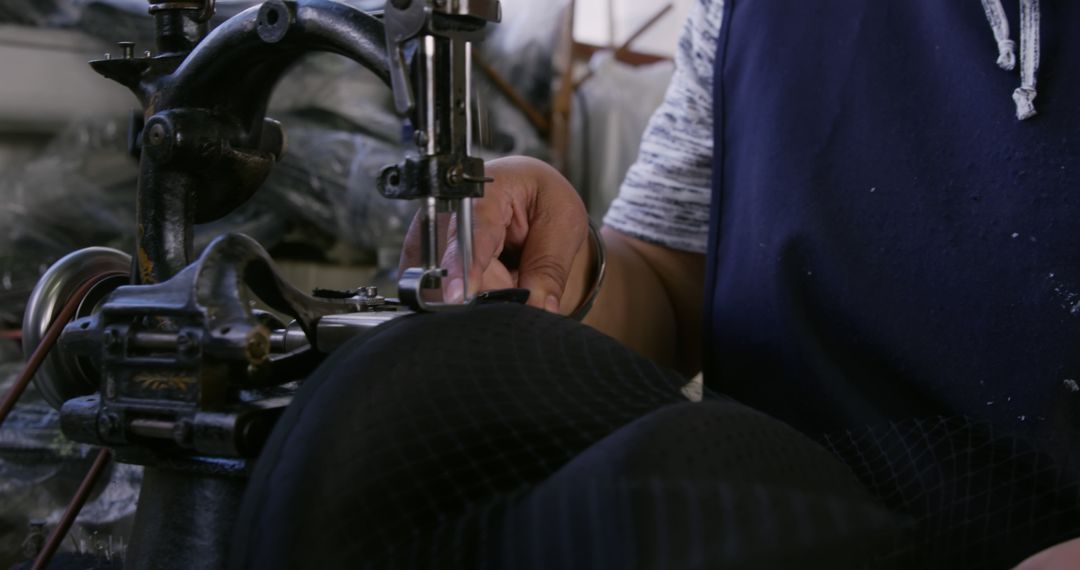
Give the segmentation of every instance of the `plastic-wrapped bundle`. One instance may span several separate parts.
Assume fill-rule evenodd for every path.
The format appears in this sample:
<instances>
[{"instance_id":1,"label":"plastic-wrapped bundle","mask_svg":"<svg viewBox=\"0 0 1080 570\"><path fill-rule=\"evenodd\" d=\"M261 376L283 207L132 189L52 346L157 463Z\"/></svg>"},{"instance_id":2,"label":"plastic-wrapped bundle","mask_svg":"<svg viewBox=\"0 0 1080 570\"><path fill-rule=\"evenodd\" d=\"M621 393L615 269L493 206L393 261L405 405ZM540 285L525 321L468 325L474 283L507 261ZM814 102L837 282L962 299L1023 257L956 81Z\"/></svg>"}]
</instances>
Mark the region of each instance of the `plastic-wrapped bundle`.
<instances>
[{"instance_id":1,"label":"plastic-wrapped bundle","mask_svg":"<svg viewBox=\"0 0 1080 570\"><path fill-rule=\"evenodd\" d=\"M56 524L94 458L96 450L89 446L71 443L64 438L59 429L59 414L42 400L31 385L0 431L0 504L5 505L0 511L0 567L6 568L28 557L27 542L32 542L35 534L45 534ZM99 486L85 506L71 535L72 539L64 543L63 549L95 554L105 558L121 558L133 518L141 477L141 468L128 465L112 464L105 478L108 484ZM0 393L6 393L22 365L21 353L14 342L0 340Z\"/></svg>"},{"instance_id":2,"label":"plastic-wrapped bundle","mask_svg":"<svg viewBox=\"0 0 1080 570\"><path fill-rule=\"evenodd\" d=\"M127 154L126 131L119 120L73 125L57 136L38 157L24 164L14 164L0 179L0 287L0 322L19 323L25 301L41 273L56 259L76 249L99 244L129 251L134 241L134 214L137 165ZM341 242L348 258L365 257L372 260L379 248L399 248L414 208L409 202L385 200L375 189L375 179L382 167L399 162L404 148L355 131L359 128L345 121L314 121L292 116L281 116L289 136L289 148L281 163L275 166L266 184L249 203L221 220L196 228L196 250L224 232L247 233L271 250L291 230L322 236L327 243Z\"/></svg>"},{"instance_id":3,"label":"plastic-wrapped bundle","mask_svg":"<svg viewBox=\"0 0 1080 570\"><path fill-rule=\"evenodd\" d=\"M137 177L137 168L126 152L126 129L121 121L109 121L73 125L56 136L37 157L25 163L13 163L0 178L0 286L0 322L17 323L21 318L22 308L38 277L49 264L70 251L92 245L101 245L128 249L134 234L134 182Z\"/></svg>"},{"instance_id":4,"label":"plastic-wrapped bundle","mask_svg":"<svg viewBox=\"0 0 1080 570\"><path fill-rule=\"evenodd\" d=\"M53 25L52 26L69 24L77 12L71 1L64 0L6 0L0 3L0 23L39 26Z\"/></svg>"},{"instance_id":5,"label":"plastic-wrapped bundle","mask_svg":"<svg viewBox=\"0 0 1080 570\"><path fill-rule=\"evenodd\" d=\"M38 0L15 0L28 4L58 5L51 13L61 12L64 17L34 23L41 25L51 23L75 27L110 44L120 40L134 41L139 45L152 46L154 40L152 19L148 13L148 0L52 0L45 2ZM211 20L212 27L248 8L263 3L257 0L216 0L215 16ZM345 2L365 11L381 9L384 4L383 0L345 0ZM37 11L45 12L44 8L36 8ZM5 12L0 7L0 17Z\"/></svg>"},{"instance_id":6,"label":"plastic-wrapped bundle","mask_svg":"<svg viewBox=\"0 0 1080 570\"><path fill-rule=\"evenodd\" d=\"M500 25L492 27L489 36L481 48L489 63L538 109L545 109L550 105L552 83L554 79L553 54L562 29L564 12L568 4L567 0L557 0L553 2L537 2L529 0L502 0L504 20Z\"/></svg>"},{"instance_id":7,"label":"plastic-wrapped bundle","mask_svg":"<svg viewBox=\"0 0 1080 570\"><path fill-rule=\"evenodd\" d=\"M50 262L72 250L90 245L107 245L129 250L134 237L134 198L138 169L127 153L125 137L118 121L73 126L57 137L38 158L12 168L0 181L0 262L3 320L18 322L25 300L39 275ZM401 148L370 136L341 130L342 126L285 116L291 148L252 202L222 220L197 228L197 246L228 230L250 234L268 247L280 241L290 227L325 232L354 249L399 248L413 206L408 202L384 200L373 187L378 170L401 159ZM31 387L0 433L0 526L0 563L5 568L22 558L22 543L31 533L31 522L55 523L93 458L92 448L67 442L59 431L57 412L42 401ZM141 477L139 468L114 464L107 484L86 506L73 533L77 550L99 555L122 556L124 539L134 510ZM0 393L5 393L21 365L22 356L13 342L0 340Z\"/></svg>"},{"instance_id":8,"label":"plastic-wrapped bundle","mask_svg":"<svg viewBox=\"0 0 1080 570\"><path fill-rule=\"evenodd\" d=\"M288 121L289 148L282 160L274 169L256 200L293 217L299 223L329 232L354 250L373 251L389 246L399 249L415 207L411 202L385 199L376 191L375 182L381 168L401 161L403 148L370 136L294 120Z\"/></svg>"}]
</instances>

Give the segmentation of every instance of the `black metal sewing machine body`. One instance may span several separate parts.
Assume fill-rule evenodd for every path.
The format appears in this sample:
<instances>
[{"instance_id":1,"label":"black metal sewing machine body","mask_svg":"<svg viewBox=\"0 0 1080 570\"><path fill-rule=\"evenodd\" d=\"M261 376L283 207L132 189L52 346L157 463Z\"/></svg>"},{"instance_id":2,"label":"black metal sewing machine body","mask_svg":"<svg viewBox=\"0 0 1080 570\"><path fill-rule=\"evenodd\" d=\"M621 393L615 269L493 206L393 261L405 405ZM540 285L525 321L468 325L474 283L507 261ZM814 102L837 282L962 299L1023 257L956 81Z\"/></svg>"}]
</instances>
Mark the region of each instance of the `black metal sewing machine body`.
<instances>
[{"instance_id":1,"label":"black metal sewing machine body","mask_svg":"<svg viewBox=\"0 0 1080 570\"><path fill-rule=\"evenodd\" d=\"M394 0L381 18L331 0L270 0L232 17L204 37L185 37L182 19L201 6L195 22L212 15L212 4L150 1L158 32L158 55L137 58L128 44L122 57L92 61L93 69L131 89L144 106L137 199L137 239L131 284L109 295L94 314L70 324L61 340L64 352L95 364L99 375L97 393L87 394L86 382L57 381L55 406L63 402L64 432L77 441L115 447L124 460L153 464L162 453L172 462L179 456L253 457L274 416L289 402L275 388L303 378L340 342L320 342L320 318L338 315L323 327L339 340L409 311L365 287L336 299L315 298L295 290L277 275L272 261L259 244L241 236L226 236L211 244L197 261L193 259L193 226L227 215L256 192L284 151L286 137L281 124L265 116L273 87L297 60L314 51L334 52L355 60L392 87L397 110L415 133L416 152L383 172L378 187L388 199L427 199L426 243L437 241L435 215L455 210L471 252L471 198L483 196L484 163L471 155L471 42L481 39L485 25L501 18L498 0ZM437 247L425 248L425 267L403 280L401 295L414 310L442 308L422 301L421 289L438 287ZM277 322L277 331L249 308L247 290L275 310L296 320L290 330Z\"/></svg>"},{"instance_id":2,"label":"black metal sewing machine body","mask_svg":"<svg viewBox=\"0 0 1080 570\"><path fill-rule=\"evenodd\" d=\"M326 354L319 350L317 322L324 316L364 312L388 319L404 313L381 297L368 297L364 291L338 299L314 299L296 290L275 273L272 262L259 244L242 235L227 235L213 242L197 261L163 284L125 286L117 289L95 314L71 323L62 340L67 351L96 358L103 382L102 392L66 400L62 409L63 430L68 437L83 442L117 447L119 456L133 462L153 463L152 452L242 458L255 456L275 417L289 402L288 394L271 388L306 377ZM270 316L253 312L244 287L276 311L294 317L304 339L289 346L273 343Z\"/></svg>"},{"instance_id":3,"label":"black metal sewing machine body","mask_svg":"<svg viewBox=\"0 0 1080 570\"><path fill-rule=\"evenodd\" d=\"M315 0L282 1L272 0L229 19L194 46L190 53L165 52L153 57L108 59L91 62L96 71L129 87L144 105L145 125L142 130L138 209L138 283L157 283L170 278L192 262L192 225L217 220L248 200L263 183L276 159L284 152L285 140L281 124L266 118L267 105L276 83L304 55L320 51L339 53L360 63L389 84L384 27L377 18L338 2Z\"/></svg>"},{"instance_id":4,"label":"black metal sewing machine body","mask_svg":"<svg viewBox=\"0 0 1080 570\"><path fill-rule=\"evenodd\" d=\"M101 379L98 393L66 399L61 415L64 433L77 441L113 447L122 460L148 464L207 456L243 459L255 456L275 417L289 403L288 391L268 389L304 378L325 356L317 348L317 321L325 315L397 309L381 298L321 299L302 294L279 277L262 246L243 236L224 236L210 245L197 261L193 259L193 226L224 216L252 197L285 149L282 125L264 116L273 87L299 58L319 50L349 56L389 83L383 24L375 17L340 3L321 0L269 1L231 18L196 44L191 52L166 52L153 57L108 59L92 62L94 69L132 89L144 106L137 207L137 239L132 285L114 291L94 314L69 325L61 340L64 351L95 362ZM274 309L295 319L309 342L291 351L274 354L269 323L250 309L248 291Z\"/></svg>"},{"instance_id":5,"label":"black metal sewing machine body","mask_svg":"<svg viewBox=\"0 0 1080 570\"><path fill-rule=\"evenodd\" d=\"M46 370L78 372L37 377L54 406L61 406L62 431L74 441L110 447L119 460L148 466L127 564L132 567L217 568L224 565L232 520L250 465L298 385L328 354L359 333L415 310L439 310L448 306L425 303L421 290L438 287L437 214L456 211L467 264L471 253L471 199L483 195L484 163L471 155L470 50L488 22L500 19L498 0L390 0L383 19L331 0L271 0L240 13L206 34L214 2L149 0L157 28L157 54L138 58L128 43L122 57L92 61L93 69L134 91L144 108L138 143L137 237L130 284L98 297L66 328ZM286 147L283 126L265 115L276 82L303 56L316 51L332 52L354 59L392 87L398 111L415 133L416 152L380 175L379 188L387 198L424 200L424 266L407 273L400 286L404 303L382 297L372 288L316 297L300 292L281 278L267 252L255 241L239 234L219 237L194 260L193 225L221 218L248 200L259 188ZM128 256L96 248L44 280L55 291L87 274L89 266L122 267ZM289 325L252 308L251 296L294 321ZM32 301L37 321L49 320L55 300ZM479 297L472 302L525 301L520 291ZM203 514L187 512L194 502L215 505Z\"/></svg>"}]
</instances>

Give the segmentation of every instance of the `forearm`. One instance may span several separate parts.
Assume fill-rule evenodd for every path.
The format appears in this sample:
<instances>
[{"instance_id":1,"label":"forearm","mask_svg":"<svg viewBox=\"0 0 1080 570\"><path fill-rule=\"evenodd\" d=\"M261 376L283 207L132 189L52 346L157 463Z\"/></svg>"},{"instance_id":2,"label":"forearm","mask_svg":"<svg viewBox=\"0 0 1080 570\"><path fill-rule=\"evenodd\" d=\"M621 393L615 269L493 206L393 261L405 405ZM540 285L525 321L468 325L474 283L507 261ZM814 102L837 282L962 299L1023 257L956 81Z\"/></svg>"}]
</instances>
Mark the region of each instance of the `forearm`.
<instances>
[{"instance_id":1,"label":"forearm","mask_svg":"<svg viewBox=\"0 0 1080 570\"><path fill-rule=\"evenodd\" d=\"M701 311L703 294L704 256L677 251L642 242L610 228L601 230L607 247L607 273L602 288L585 322L662 364L670 366L688 375L696 374L700 370L701 332ZM590 244L584 244L575 260L562 305L563 312L569 312L581 302L591 286L593 256Z\"/></svg>"}]
</instances>

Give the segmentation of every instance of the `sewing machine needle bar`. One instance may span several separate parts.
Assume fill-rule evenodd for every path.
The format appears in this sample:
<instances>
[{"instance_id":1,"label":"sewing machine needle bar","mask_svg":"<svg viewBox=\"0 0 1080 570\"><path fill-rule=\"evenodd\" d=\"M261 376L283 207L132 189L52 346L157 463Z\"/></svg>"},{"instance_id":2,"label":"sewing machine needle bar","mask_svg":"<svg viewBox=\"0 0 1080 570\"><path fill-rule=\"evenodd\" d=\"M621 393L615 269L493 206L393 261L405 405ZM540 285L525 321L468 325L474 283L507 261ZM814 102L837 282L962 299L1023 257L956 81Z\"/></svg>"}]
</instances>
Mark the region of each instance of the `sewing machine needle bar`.
<instances>
[{"instance_id":1,"label":"sewing machine needle bar","mask_svg":"<svg viewBox=\"0 0 1080 570\"><path fill-rule=\"evenodd\" d=\"M473 198L465 198L460 201L460 206L457 216L457 239L463 271L463 289L465 293L465 302L469 302L469 274L473 260Z\"/></svg>"},{"instance_id":2,"label":"sewing machine needle bar","mask_svg":"<svg viewBox=\"0 0 1080 570\"><path fill-rule=\"evenodd\" d=\"M424 241L422 245L422 256L425 269L434 269L438 267L439 263L438 255L439 251L438 244L438 199L434 197L426 197L425 202L424 215L422 225L422 238Z\"/></svg>"},{"instance_id":3,"label":"sewing machine needle bar","mask_svg":"<svg viewBox=\"0 0 1080 570\"><path fill-rule=\"evenodd\" d=\"M424 63L425 67L424 80L425 97L424 106L425 119L423 129L425 133L426 143L424 150L428 156L435 156L438 152L439 134L437 130L437 104L436 100L437 84L437 74L436 65L438 40L433 36L428 35L423 38Z\"/></svg>"}]
</instances>

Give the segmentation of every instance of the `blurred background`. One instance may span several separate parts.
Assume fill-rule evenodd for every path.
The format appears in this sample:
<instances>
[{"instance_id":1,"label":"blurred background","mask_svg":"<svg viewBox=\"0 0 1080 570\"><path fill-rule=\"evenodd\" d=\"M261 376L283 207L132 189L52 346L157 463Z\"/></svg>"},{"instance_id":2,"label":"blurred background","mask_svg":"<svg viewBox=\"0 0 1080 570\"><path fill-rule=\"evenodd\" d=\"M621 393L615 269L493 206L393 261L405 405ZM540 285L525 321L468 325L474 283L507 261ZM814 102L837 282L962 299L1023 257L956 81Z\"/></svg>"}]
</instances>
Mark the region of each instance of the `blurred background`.
<instances>
[{"instance_id":1,"label":"blurred background","mask_svg":"<svg viewBox=\"0 0 1080 570\"><path fill-rule=\"evenodd\" d=\"M134 41L139 55L154 44L146 0L0 0L0 393L5 392L23 361L20 336L22 310L37 279L52 262L73 250L97 244L130 251L133 240L137 162L132 156L129 129L138 102L126 89L93 73L86 62L120 52L117 41ZM551 162L570 178L597 220L602 216L637 153L637 141L663 96L673 70L671 61L684 21L695 0L503 0L504 23L493 28L475 64L480 156L529 155ZM380 168L398 161L405 150L388 89L358 65L334 55L310 57L295 68L276 90L269 114L285 124L289 150L262 190L244 207L224 219L198 228L199 245L227 231L253 235L274 255L288 279L303 290L318 287L348 289L375 283L392 292L400 244L414 208L408 203L381 199L373 187ZM66 442L57 428L57 414L31 389L0 432L0 568L6 568L36 548L59 516L93 457L93 450ZM81 515L64 548L115 560L122 558L140 479L139 468L114 464L107 485L101 485ZM218 0L216 24L257 2ZM349 0L366 10L381 10L382 1Z\"/></svg>"}]
</instances>

